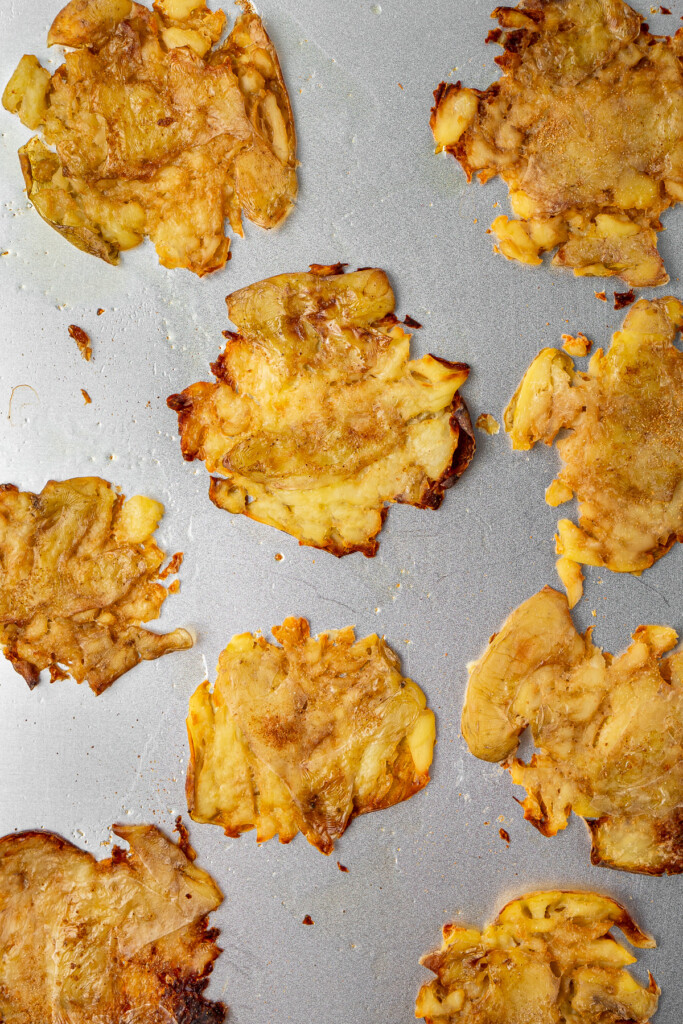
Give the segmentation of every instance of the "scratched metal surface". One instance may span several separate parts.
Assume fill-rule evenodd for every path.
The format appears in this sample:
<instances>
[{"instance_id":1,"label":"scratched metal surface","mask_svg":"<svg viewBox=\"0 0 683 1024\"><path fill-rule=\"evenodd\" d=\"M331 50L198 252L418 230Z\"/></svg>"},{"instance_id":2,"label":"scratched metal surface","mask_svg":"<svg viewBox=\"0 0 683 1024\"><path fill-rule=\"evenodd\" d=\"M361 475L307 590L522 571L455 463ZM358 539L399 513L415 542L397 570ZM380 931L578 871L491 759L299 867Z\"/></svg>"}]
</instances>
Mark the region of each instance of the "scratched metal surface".
<instances>
[{"instance_id":1,"label":"scratched metal surface","mask_svg":"<svg viewBox=\"0 0 683 1024\"><path fill-rule=\"evenodd\" d=\"M682 879L650 879L588 866L589 840L580 819L555 839L545 839L523 821L504 772L470 757L458 728L468 663L510 610L554 577L554 513L542 500L557 463L553 450L513 455L505 435L479 435L476 460L436 513L399 506L390 512L375 560L353 555L342 560L298 546L292 538L212 507L202 464L183 464L167 395L207 376L226 324L225 294L271 274L339 260L386 268L396 289L398 310L422 321L413 349L469 362L473 372L463 392L472 412L500 414L532 356L567 330L605 341L623 317L593 297L595 282L548 269L526 270L495 256L485 230L506 190L498 184L467 187L455 161L434 155L428 120L432 89L448 75L484 88L495 73L492 49L482 44L489 27L490 0L380 0L263 0L261 11L279 52L295 109L301 161L299 206L281 230L270 235L248 225L227 269L204 280L160 268L149 244L124 255L120 268L111 268L67 245L27 206L15 152L29 132L2 110L0 442L0 479L39 491L47 478L99 473L130 493L149 493L167 506L159 537L167 552L184 549L181 592L167 601L160 625L191 624L199 633L195 650L136 667L99 698L71 681L29 689L4 661L0 661L0 833L35 827L54 829L99 856L104 855L112 821L154 822L169 831L184 802L187 700L234 632L269 628L290 613L309 616L314 631L355 623L359 634L384 632L438 715L438 744L430 787L407 804L355 821L328 859L302 840L257 848L252 834L230 841L215 827L194 825L190 833L200 861L220 883L226 900L215 916L224 949L209 990L227 1001L233 1024L322 1021L326 1024L395 1024L411 1020L416 989L427 977L417 958L438 943L441 925L449 919L483 923L512 895L541 886L595 888L620 898L659 942L659 950L641 954L637 974L652 968L664 991L656 1024L679 1024L683 1016L680 926ZM588 570L584 599L575 613L581 628L595 623L597 641L618 652L641 621L681 626L681 547L639 579ZM49 57L43 45L56 3L3 1L0 67L3 84L24 51ZM679 296L683 210L667 215L661 246ZM95 356L86 365L66 331L75 322L91 334ZM657 30L676 28L683 3L673 0L674 17L652 17ZM502 824L512 836L509 850L497 833ZM84 407L81 387L93 397Z\"/></svg>"}]
</instances>

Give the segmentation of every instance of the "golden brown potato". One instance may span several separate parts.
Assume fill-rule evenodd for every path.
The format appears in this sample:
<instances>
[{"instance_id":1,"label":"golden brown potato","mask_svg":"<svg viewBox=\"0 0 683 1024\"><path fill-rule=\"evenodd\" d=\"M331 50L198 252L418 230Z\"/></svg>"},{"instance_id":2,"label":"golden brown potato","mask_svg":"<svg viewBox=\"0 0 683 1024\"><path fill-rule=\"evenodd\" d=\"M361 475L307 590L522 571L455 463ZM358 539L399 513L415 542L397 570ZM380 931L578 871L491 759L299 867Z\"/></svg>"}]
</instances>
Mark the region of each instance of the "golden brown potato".
<instances>
[{"instance_id":1,"label":"golden brown potato","mask_svg":"<svg viewBox=\"0 0 683 1024\"><path fill-rule=\"evenodd\" d=\"M189 810L195 821L217 823L233 838L256 827L258 843L279 834L281 843L289 843L300 830L320 851L328 855L354 816L391 806L414 795L427 784L435 739L435 721L419 686L401 675L398 658L385 641L374 634L356 642L353 627L323 633L312 640L306 619L289 618L271 631L282 647L248 633L233 637L219 659L217 682L212 693L207 680L192 695L187 722L190 747L190 762L186 786Z\"/></svg>"},{"instance_id":2,"label":"golden brown potato","mask_svg":"<svg viewBox=\"0 0 683 1024\"><path fill-rule=\"evenodd\" d=\"M181 1024L219 1024L225 1019L225 1006L207 1001L202 994L219 951L216 945L217 930L208 928L207 915L222 903L222 896L212 879L154 826L116 826L111 830L130 845L127 853L115 846L111 858L100 861L53 833L36 831L8 835L0 840L0 1018L4 1024L124 1024Z\"/></svg>"},{"instance_id":3,"label":"golden brown potato","mask_svg":"<svg viewBox=\"0 0 683 1024\"><path fill-rule=\"evenodd\" d=\"M655 942L637 926L623 906L604 896L588 892L532 892L507 903L496 919L483 930L448 923L443 929L443 947L420 961L438 977L422 987L417 998L416 1015L431 1024L627 1024L646 1024L657 1008L659 991L651 975L646 989L624 969L637 959L611 935L611 928L618 927L636 948L654 948Z\"/></svg>"},{"instance_id":4,"label":"golden brown potato","mask_svg":"<svg viewBox=\"0 0 683 1024\"><path fill-rule=\"evenodd\" d=\"M621 331L614 333L608 353L599 348L591 358L587 373L576 371L570 357L562 350L546 348L535 358L505 412L505 424L515 450L529 450L539 441L551 444L560 430L567 427L569 434L555 443L564 466L545 494L547 503L555 507L576 496L579 503L579 526L567 518L559 520L557 546L565 572L572 562L606 567L614 571L640 573L667 552L677 540L683 540L683 355L673 343L683 322L683 303L671 297L652 302L640 299L628 312Z\"/></svg>"},{"instance_id":5,"label":"golden brown potato","mask_svg":"<svg viewBox=\"0 0 683 1024\"><path fill-rule=\"evenodd\" d=\"M369 268L352 273L340 273L342 266L312 266L312 272L282 275L254 284L227 297L228 312L240 333L224 332L229 342L212 369L218 383L199 382L167 400L178 414L182 453L186 460L202 459L212 474L210 498L220 507L276 527L297 537L302 544L323 548L339 556L358 551L374 556L389 502L400 502L433 509L440 505L445 491L467 467L474 451L474 435L466 408L457 391L468 375L469 367L429 355L410 362L410 337L394 317L394 296L384 271Z\"/></svg>"},{"instance_id":6,"label":"golden brown potato","mask_svg":"<svg viewBox=\"0 0 683 1024\"><path fill-rule=\"evenodd\" d=\"M462 730L472 754L487 761L503 761L514 782L526 788L525 817L548 837L565 828L571 811L587 819L593 840L591 862L634 872L655 874L683 872L683 650L662 658L677 643L677 632L666 626L639 626L627 651L614 659L593 645L589 630L583 637L574 628L565 596L547 587L515 609L471 671L462 718ZM521 733L529 726L538 750L527 764L513 758Z\"/></svg>"},{"instance_id":7,"label":"golden brown potato","mask_svg":"<svg viewBox=\"0 0 683 1024\"><path fill-rule=\"evenodd\" d=\"M287 217L296 198L296 141L291 108L276 53L257 15L246 5L224 44L215 49L226 23L223 11L209 11L204 0L156 0L153 11L129 0L71 0L52 23L47 42L73 48L51 78L34 56L24 55L5 89L2 103L32 129L41 128L47 146L36 136L18 151L28 195L40 215L72 244L111 263L118 263L120 250L136 246L149 234L163 266L187 268L200 275L222 267L230 255L224 226L227 217L234 232L242 236L242 212L256 224L271 229Z\"/></svg>"},{"instance_id":8,"label":"golden brown potato","mask_svg":"<svg viewBox=\"0 0 683 1024\"><path fill-rule=\"evenodd\" d=\"M169 652L192 648L192 637L184 628L158 635L140 627L141 623L157 618L169 591L159 581L178 570L183 557L179 552L160 573L165 556L152 537L164 510L160 503L139 495L126 500L109 483L95 476L48 482L39 495L20 491L12 485L0 485L0 643L6 656L32 689L38 683L42 669L49 669L52 682L70 675L80 683L85 680L97 695L142 660L153 660Z\"/></svg>"},{"instance_id":9,"label":"golden brown potato","mask_svg":"<svg viewBox=\"0 0 683 1024\"><path fill-rule=\"evenodd\" d=\"M483 91L442 83L436 91L431 123L438 150L453 153L470 179L477 174L482 183L499 174L509 186L511 207L518 220L499 215L491 226L498 239L497 252L529 265L541 264L541 253L560 247L553 262L573 268L576 275L620 276L633 286L660 285L669 280L656 247L661 213L683 199L683 40L679 31L673 38L652 36L642 18L622 0L521 0L517 7L497 7L493 13L501 27L491 32L486 42L499 42L506 52L495 60L503 70L502 78Z\"/></svg>"}]
</instances>

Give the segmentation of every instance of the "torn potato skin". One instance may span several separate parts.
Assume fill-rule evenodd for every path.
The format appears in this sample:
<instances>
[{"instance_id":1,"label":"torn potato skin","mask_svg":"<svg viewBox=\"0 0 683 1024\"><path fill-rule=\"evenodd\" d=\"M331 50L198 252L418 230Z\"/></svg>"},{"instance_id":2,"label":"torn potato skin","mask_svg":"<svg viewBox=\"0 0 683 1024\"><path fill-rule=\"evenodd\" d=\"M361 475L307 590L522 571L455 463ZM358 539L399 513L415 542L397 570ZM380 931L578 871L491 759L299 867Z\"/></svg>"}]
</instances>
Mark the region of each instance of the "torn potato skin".
<instances>
[{"instance_id":1,"label":"torn potato skin","mask_svg":"<svg viewBox=\"0 0 683 1024\"><path fill-rule=\"evenodd\" d=\"M72 0L54 19L47 42L68 47L64 62L51 77L34 56L24 55L4 91L3 105L31 129L42 131L20 148L19 157L29 199L43 219L77 247L112 264L119 263L119 253L151 237L163 267L188 269L201 276L224 266L230 255L225 219L235 234L243 236L242 215L265 229L275 227L289 215L296 198L296 140L291 107L275 50L252 6L245 4L224 44L218 45L227 20L222 10L210 11L203 0L156 0L152 10L129 0Z\"/></svg>"},{"instance_id":2,"label":"torn potato skin","mask_svg":"<svg viewBox=\"0 0 683 1024\"><path fill-rule=\"evenodd\" d=\"M166 401L178 415L182 454L186 460L202 459L211 475L210 498L217 506L289 532L303 544L323 549L340 556L359 550L370 557L378 551L377 537L391 502L406 503L422 508L439 508L446 490L464 472L475 450L474 434L467 410L457 391L468 377L469 367L429 355L410 361L410 338L394 316L394 295L384 271L371 268L345 274L340 265L313 265L313 272L279 275L227 296L228 312L238 331L227 332L227 346L212 367L217 382L197 382Z\"/></svg>"},{"instance_id":3,"label":"torn potato skin","mask_svg":"<svg viewBox=\"0 0 683 1024\"><path fill-rule=\"evenodd\" d=\"M553 263L572 268L578 276L620 276L632 287L662 285L669 279L656 246L661 213L683 199L683 48L680 31L672 37L652 35L642 17L621 0L523 0L515 7L497 7L492 13L501 26L486 39L501 45L505 53L495 59L502 70L501 78L484 91L444 82L436 90L430 123L439 152L446 150L458 160L470 181L477 174L482 184L498 174L507 182L514 219L498 215L492 225L500 254L531 266L541 264L544 251L557 250Z\"/></svg>"},{"instance_id":4,"label":"torn potato skin","mask_svg":"<svg viewBox=\"0 0 683 1024\"><path fill-rule=\"evenodd\" d=\"M11 834L0 839L0 1018L7 1024L58 1020L67 1024L115 1024L134 1019L137 1024L162 1024L170 1020L185 1024L221 1024L227 1011L222 1003L206 1001L203 993L219 950L216 944L217 930L208 926L208 914L221 905L222 895L208 874L190 862L183 851L154 826L114 826L112 832L130 845L127 852L115 845L110 858L100 861L53 833L36 831Z\"/></svg>"},{"instance_id":5,"label":"torn potato skin","mask_svg":"<svg viewBox=\"0 0 683 1024\"><path fill-rule=\"evenodd\" d=\"M142 660L152 660L170 652L192 648L192 636L183 628L162 635L143 629L141 624L158 617L168 592L160 581L180 566L178 557L163 571L165 556L152 537L164 510L161 504L140 494L127 500L109 483L95 476L48 482L40 494L19 491L13 484L0 486L0 643L6 656L32 689L39 682L41 670L49 669L51 681L72 676L78 683L86 681L97 695Z\"/></svg>"},{"instance_id":6,"label":"torn potato skin","mask_svg":"<svg viewBox=\"0 0 683 1024\"><path fill-rule=\"evenodd\" d=\"M575 1024L646 1024L657 1008L660 991L651 975L646 989L625 968L636 962L634 956L612 936L612 928L619 928L635 948L653 948L656 942L639 928L624 907L608 897L589 892L549 891L530 893L510 901L485 929L446 923L441 949L425 956L420 962L437 976L418 993L415 1015L430 1024L516 1024L523 1022Z\"/></svg>"},{"instance_id":7,"label":"torn potato skin","mask_svg":"<svg viewBox=\"0 0 683 1024\"><path fill-rule=\"evenodd\" d=\"M472 754L485 760L503 762L515 784L525 786L524 815L543 835L550 836L565 828L572 810L587 821L593 840L591 862L627 871L656 875L681 873L683 862L683 651L663 656L677 644L677 633L667 626L641 626L633 633L633 642L623 654L613 657L592 644L590 628L582 637L573 626L566 597L547 586L512 612L479 661L472 666L462 717L462 731ZM537 750L527 764L514 757L522 732L529 727Z\"/></svg>"},{"instance_id":8,"label":"torn potato skin","mask_svg":"<svg viewBox=\"0 0 683 1024\"><path fill-rule=\"evenodd\" d=\"M249 633L234 636L220 657L214 690L204 681L191 698L187 723L190 753L186 790L190 814L195 821L219 824L230 838L256 828L259 844L279 834L280 842L289 843L300 830L318 850L329 855L354 816L389 807L414 795L427 785L435 737L434 717L419 686L401 675L398 657L384 640L374 635L356 641L352 626L311 637L307 620L290 617L271 631L282 647Z\"/></svg>"},{"instance_id":9,"label":"torn potato skin","mask_svg":"<svg viewBox=\"0 0 683 1024\"><path fill-rule=\"evenodd\" d=\"M578 500L578 524L565 517L558 522L557 554L578 563L604 567L613 571L641 573L683 538L683 353L674 345L683 321L683 303L672 297L652 301L641 300L631 307L606 353L599 349L593 354L586 372L577 371L567 353L547 347L534 359L506 410L504 423L515 450L530 450L539 440L549 445L555 442L563 467L546 492L546 501L556 507L575 496ZM554 441L562 429L565 435Z\"/></svg>"}]
</instances>

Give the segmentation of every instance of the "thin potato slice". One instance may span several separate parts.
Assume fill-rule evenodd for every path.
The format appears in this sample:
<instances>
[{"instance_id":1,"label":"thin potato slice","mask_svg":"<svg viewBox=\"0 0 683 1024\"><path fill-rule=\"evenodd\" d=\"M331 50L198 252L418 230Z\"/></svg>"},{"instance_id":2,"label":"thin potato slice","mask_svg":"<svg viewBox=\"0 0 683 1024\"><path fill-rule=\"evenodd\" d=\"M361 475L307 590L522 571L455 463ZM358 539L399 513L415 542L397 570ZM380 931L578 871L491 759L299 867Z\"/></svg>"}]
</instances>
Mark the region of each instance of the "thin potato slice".
<instances>
[{"instance_id":1,"label":"thin potato slice","mask_svg":"<svg viewBox=\"0 0 683 1024\"><path fill-rule=\"evenodd\" d=\"M683 77L681 32L672 37L652 36L642 18L622 0L521 0L517 7L497 7L493 13L501 25L486 40L500 44L506 52L496 59L504 74L485 91L463 87L460 83L442 83L436 91L431 123L438 150L453 153L469 179L478 174L482 183L499 174L509 187L514 221L501 214L491 225L498 240L496 252L531 266L542 263L541 253L559 247L554 263L573 268L576 275L620 276L634 287L664 284L669 279L656 247L661 213L683 199Z\"/></svg>"},{"instance_id":2,"label":"thin potato slice","mask_svg":"<svg viewBox=\"0 0 683 1024\"><path fill-rule=\"evenodd\" d=\"M424 957L421 962L438 977L420 989L415 1014L430 1024L624 1024L647 1024L658 1005L659 990L651 975L646 989L625 970L636 958L611 935L611 928L619 928L635 948L653 948L656 942L637 926L624 907L607 897L589 892L546 891L529 893L510 902L484 930L452 924L444 926L442 949Z\"/></svg>"},{"instance_id":3,"label":"thin potato slice","mask_svg":"<svg viewBox=\"0 0 683 1024\"><path fill-rule=\"evenodd\" d=\"M155 826L112 826L113 833L129 844L129 852L115 846L111 858L99 861L52 832L13 833L0 839L0 1018L4 1024L124 1024L171 1024L219 1024L225 1019L225 1006L207 1001L202 994L219 951L215 941L218 933L207 925L207 915L222 903L222 895L208 874L194 865L183 849L166 838Z\"/></svg>"},{"instance_id":4,"label":"thin potato slice","mask_svg":"<svg viewBox=\"0 0 683 1024\"><path fill-rule=\"evenodd\" d=\"M52 77L33 56L24 55L5 89L2 103L31 129L41 128L44 142L36 136L18 151L28 195L40 215L72 244L115 265L120 251L138 245L147 234L153 239L162 266L189 269L201 276L225 265L231 246L224 229L226 217L235 233L242 235L241 214L264 228L273 228L288 216L296 197L296 141L291 107L276 53L257 15L246 5L224 45L215 48L227 20L222 11L210 12L203 0L157 0L152 11L130 0L71 0L51 25L48 42L73 48Z\"/></svg>"},{"instance_id":5,"label":"thin potato slice","mask_svg":"<svg viewBox=\"0 0 683 1024\"><path fill-rule=\"evenodd\" d=\"M673 344L683 321L683 303L671 297L653 301L641 300L632 306L606 354L599 348L592 357L587 372L578 372L566 351L546 348L533 360L505 413L505 424L515 450L529 450L540 440L550 445L564 427L569 433L555 443L564 466L546 493L546 501L554 507L576 496L579 503L579 525L567 518L559 520L557 546L566 573L571 562L607 567L613 571L641 573L683 538L683 353Z\"/></svg>"},{"instance_id":6,"label":"thin potato slice","mask_svg":"<svg viewBox=\"0 0 683 1024\"><path fill-rule=\"evenodd\" d=\"M352 627L311 637L306 619L289 618L271 631L282 647L248 633L234 636L220 657L214 691L205 681L192 696L187 722L190 747L187 793L190 812L195 821L219 824L232 838L256 827L258 843L278 835L286 844L300 831L321 851L328 855L354 816L391 806L414 795L428 783L435 735L434 718L418 685L402 676L397 656L376 634L357 641Z\"/></svg>"},{"instance_id":7,"label":"thin potato slice","mask_svg":"<svg viewBox=\"0 0 683 1024\"><path fill-rule=\"evenodd\" d=\"M341 266L312 266L312 273L285 274L254 284L227 297L228 312L240 333L226 332L227 348L212 367L217 383L199 382L168 398L168 405L178 413L182 452L185 460L202 459L211 473L210 498L217 506L281 529L305 543L340 556L356 551L373 556L390 501L435 509L442 503L444 492L463 473L474 452L474 435L466 408L457 391L467 378L470 367L429 355L410 361L410 337L394 317L394 295L384 272L375 268L340 274Z\"/></svg>"},{"instance_id":8,"label":"thin potato slice","mask_svg":"<svg viewBox=\"0 0 683 1024\"><path fill-rule=\"evenodd\" d=\"M526 787L525 818L548 837L565 828L571 811L587 819L592 836L592 863L629 871L660 875L683 872L683 651L662 658L677 642L677 632L666 626L639 626L627 651L614 659L592 644L590 630L582 637L573 626L566 597L547 587L515 609L471 671L462 718L463 734L473 755L488 761L503 761L515 783ZM522 732L530 726L537 750L528 764L513 758Z\"/></svg>"},{"instance_id":9,"label":"thin potato slice","mask_svg":"<svg viewBox=\"0 0 683 1024\"><path fill-rule=\"evenodd\" d=\"M48 482L39 495L20 491L12 485L0 486L0 643L6 656L32 689L39 683L41 670L49 669L52 682L70 675L80 683L85 680L96 694L100 694L120 676L143 660L152 660L170 652L192 648L192 636L180 627L167 634L152 633L139 625L158 617L168 592L160 581L178 570L183 555L176 553L166 569L160 572L165 556L152 537L164 510L160 503L139 495L126 500L109 483L95 476Z\"/></svg>"}]
</instances>

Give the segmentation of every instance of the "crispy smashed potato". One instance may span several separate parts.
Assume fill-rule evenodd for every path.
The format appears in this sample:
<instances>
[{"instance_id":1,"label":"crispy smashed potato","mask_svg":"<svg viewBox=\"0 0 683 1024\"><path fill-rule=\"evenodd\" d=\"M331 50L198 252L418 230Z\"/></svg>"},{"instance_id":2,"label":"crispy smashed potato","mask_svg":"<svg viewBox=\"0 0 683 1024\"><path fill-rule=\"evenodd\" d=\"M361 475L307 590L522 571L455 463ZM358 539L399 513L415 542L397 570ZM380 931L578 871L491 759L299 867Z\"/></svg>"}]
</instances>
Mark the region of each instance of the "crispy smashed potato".
<instances>
[{"instance_id":1,"label":"crispy smashed potato","mask_svg":"<svg viewBox=\"0 0 683 1024\"><path fill-rule=\"evenodd\" d=\"M474 435L465 404L456 391L467 378L470 368L429 355L410 361L410 337L394 317L394 296L384 271L372 269L340 274L341 266L313 266L311 273L283 274L228 295L228 312L240 333L225 332L229 342L212 369L218 383L199 382L168 399L168 405L178 413L182 452L185 460L202 459L212 474L210 497L217 506L281 529L305 543L340 556L356 551L373 556L390 501L435 509L442 503L445 488L451 486L468 465L474 450Z\"/></svg>"},{"instance_id":2,"label":"crispy smashed potato","mask_svg":"<svg viewBox=\"0 0 683 1024\"><path fill-rule=\"evenodd\" d=\"M95 476L59 481L49 481L39 495L19 491L13 484L0 486L0 643L6 656L32 689L38 684L42 670L49 669L51 682L70 675L80 683L85 680L96 694L100 694L120 676L143 660L152 660L170 652L192 648L192 636L180 627L167 634L155 634L138 625L158 617L168 592L160 581L178 569L183 556L176 554L165 571L159 572L165 556L152 537L164 510L162 504L139 494L126 501L109 483Z\"/></svg>"},{"instance_id":3,"label":"crispy smashed potato","mask_svg":"<svg viewBox=\"0 0 683 1024\"><path fill-rule=\"evenodd\" d=\"M658 1005L659 989L650 974L647 989L634 979L625 968L637 959L610 934L616 926L636 948L653 948L656 942L639 928L622 905L604 896L588 892L533 892L509 902L485 930L451 924L444 925L442 949L424 957L421 962L438 977L422 987L417 998L416 1015L431 1024L624 1024L646 1024Z\"/></svg>"},{"instance_id":4,"label":"crispy smashed potato","mask_svg":"<svg viewBox=\"0 0 683 1024\"><path fill-rule=\"evenodd\" d=\"M654 301L641 300L631 308L606 354L599 348L590 360L588 372L578 372L566 352L546 347L532 362L505 413L505 424L515 450L527 450L540 440L550 445L563 427L570 433L555 443L564 466L545 494L547 503L554 507L576 496L579 502L579 524L563 518L558 522L558 554L574 562L606 567L617 572L640 572L664 555L683 534L683 354L673 343L683 322L683 303L671 297Z\"/></svg>"},{"instance_id":5,"label":"crispy smashed potato","mask_svg":"<svg viewBox=\"0 0 683 1024\"><path fill-rule=\"evenodd\" d=\"M614 659L592 644L590 630L583 636L574 628L565 596L547 587L515 609L471 672L462 719L462 732L473 754L487 761L503 761L515 754L521 733L530 726L538 752L527 765L516 758L504 762L514 782L526 788L525 817L548 837L565 828L571 811L587 819L592 836L592 863L635 872L654 874L683 873L683 651L662 657L677 644L677 632L666 626L639 626L627 651Z\"/></svg>"},{"instance_id":6,"label":"crispy smashed potato","mask_svg":"<svg viewBox=\"0 0 683 1024\"><path fill-rule=\"evenodd\" d=\"M231 838L256 827L259 844L279 834L281 843L289 843L300 830L309 842L328 855L354 816L389 807L414 795L427 784L435 739L435 720L418 685L401 675L398 658L385 642L374 634L356 642L353 627L323 633L312 640L306 619L289 618L271 631L282 647L248 633L235 636L220 656L217 681L212 693L205 681L191 698L187 722L190 747L187 795L190 812L195 821L219 824Z\"/></svg>"},{"instance_id":7,"label":"crispy smashed potato","mask_svg":"<svg viewBox=\"0 0 683 1024\"><path fill-rule=\"evenodd\" d=\"M208 1002L202 995L218 951L216 930L208 928L207 915L222 903L222 896L212 879L154 826L115 826L112 831L131 846L127 853L115 846L110 860L99 861L52 832L25 832L0 838L0 1019L6 1024L34 1024L52 1022L63 1024L166 1024L221 1024L226 1012L223 1004Z\"/></svg>"},{"instance_id":8,"label":"crispy smashed potato","mask_svg":"<svg viewBox=\"0 0 683 1024\"><path fill-rule=\"evenodd\" d=\"M477 173L482 183L499 174L508 185L514 220L499 215L492 225L502 255L529 265L541 264L541 253L559 247L553 263L573 268L577 276L620 276L632 286L661 285L669 279L656 246L661 213L683 199L683 34L679 31L673 38L652 36L640 16L621 0L522 0L516 8L498 6L493 13L502 28L492 31L487 41L500 42L506 52L495 60L503 70L502 78L484 91L443 83L436 89L431 125L439 152L445 150L457 157L469 180Z\"/></svg>"},{"instance_id":9,"label":"crispy smashed potato","mask_svg":"<svg viewBox=\"0 0 683 1024\"><path fill-rule=\"evenodd\" d=\"M276 53L258 17L246 4L224 45L215 48L227 21L222 11L209 12L204 0L156 0L153 11L129 0L72 0L54 19L47 42L73 48L52 77L33 56L23 56L4 92L3 105L31 129L41 128L46 145L36 136L18 151L29 198L40 215L73 245L108 262L118 263L120 251L137 246L147 234L153 241L163 267L189 269L200 276L224 266L231 246L224 229L226 216L234 233L243 236L242 214L261 227L273 228L288 216L296 197L296 141L291 108Z\"/></svg>"}]
</instances>

